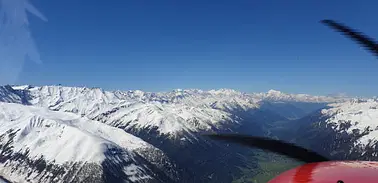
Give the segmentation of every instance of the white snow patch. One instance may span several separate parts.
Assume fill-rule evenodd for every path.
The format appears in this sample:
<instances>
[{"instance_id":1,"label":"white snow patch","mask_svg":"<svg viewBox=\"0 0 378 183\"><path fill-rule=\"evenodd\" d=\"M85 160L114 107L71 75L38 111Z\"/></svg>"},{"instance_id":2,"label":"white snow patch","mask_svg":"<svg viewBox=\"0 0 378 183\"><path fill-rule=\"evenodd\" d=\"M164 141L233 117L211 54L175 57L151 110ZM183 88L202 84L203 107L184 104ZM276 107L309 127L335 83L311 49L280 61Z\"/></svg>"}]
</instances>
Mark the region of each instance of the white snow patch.
<instances>
[{"instance_id":1,"label":"white snow patch","mask_svg":"<svg viewBox=\"0 0 378 183\"><path fill-rule=\"evenodd\" d=\"M136 164L132 164L130 165L125 167L124 170L125 173L132 182L140 181L143 180L148 179L152 179L152 177L143 173L143 171L140 167L135 165Z\"/></svg>"},{"instance_id":2,"label":"white snow patch","mask_svg":"<svg viewBox=\"0 0 378 183\"><path fill-rule=\"evenodd\" d=\"M21 85L17 86L13 86L11 87L15 90L24 90L29 88L31 86L29 85Z\"/></svg>"}]
</instances>

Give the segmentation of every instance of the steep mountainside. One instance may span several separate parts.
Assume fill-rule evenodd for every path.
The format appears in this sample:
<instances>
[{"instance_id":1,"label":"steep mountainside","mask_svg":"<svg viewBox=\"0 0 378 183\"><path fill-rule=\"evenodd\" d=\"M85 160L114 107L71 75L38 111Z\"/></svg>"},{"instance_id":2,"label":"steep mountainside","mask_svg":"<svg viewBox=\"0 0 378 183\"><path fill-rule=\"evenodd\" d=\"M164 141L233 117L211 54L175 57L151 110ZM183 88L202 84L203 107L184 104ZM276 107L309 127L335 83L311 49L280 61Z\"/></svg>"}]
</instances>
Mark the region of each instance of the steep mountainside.
<instances>
[{"instance_id":1,"label":"steep mountainside","mask_svg":"<svg viewBox=\"0 0 378 183\"><path fill-rule=\"evenodd\" d=\"M378 132L378 101L374 99L365 100L359 99L356 99L345 102L328 105L329 109L324 109L314 114L297 121L301 126L297 131L296 141L303 145L318 151L335 159L353 159L374 160L378 160L377 152Z\"/></svg>"},{"instance_id":2,"label":"steep mountainside","mask_svg":"<svg viewBox=\"0 0 378 183\"><path fill-rule=\"evenodd\" d=\"M22 99L20 95L10 86L0 86L0 102L18 103L22 103Z\"/></svg>"},{"instance_id":3,"label":"steep mountainside","mask_svg":"<svg viewBox=\"0 0 378 183\"><path fill-rule=\"evenodd\" d=\"M118 182L128 181L133 182L168 182L176 179L175 165L171 163L162 151L140 139L119 129L94 121L83 118L74 114L50 111L45 109L17 104L0 103L0 157L1 175L7 179L12 181L29 180L32 182L82 182L103 182L107 181Z\"/></svg>"},{"instance_id":4,"label":"steep mountainside","mask_svg":"<svg viewBox=\"0 0 378 183\"><path fill-rule=\"evenodd\" d=\"M273 138L278 138L282 140L294 142L301 146L314 150L333 160L344 160L348 159L353 160L378 160L377 152L378 134L378 100L372 99L367 100L357 99L353 99L348 101L331 104L304 117L296 120L286 121L277 121L272 123L272 125L267 127L269 131L268 135ZM245 169L244 174L233 182L265 182L285 171L295 167L302 162L290 160L288 157L282 156L282 158L270 160L258 160L258 169ZM264 152L262 157L268 156L270 158L275 157ZM258 158L262 155L254 154L253 156ZM279 105L285 105L284 103Z\"/></svg>"}]
</instances>

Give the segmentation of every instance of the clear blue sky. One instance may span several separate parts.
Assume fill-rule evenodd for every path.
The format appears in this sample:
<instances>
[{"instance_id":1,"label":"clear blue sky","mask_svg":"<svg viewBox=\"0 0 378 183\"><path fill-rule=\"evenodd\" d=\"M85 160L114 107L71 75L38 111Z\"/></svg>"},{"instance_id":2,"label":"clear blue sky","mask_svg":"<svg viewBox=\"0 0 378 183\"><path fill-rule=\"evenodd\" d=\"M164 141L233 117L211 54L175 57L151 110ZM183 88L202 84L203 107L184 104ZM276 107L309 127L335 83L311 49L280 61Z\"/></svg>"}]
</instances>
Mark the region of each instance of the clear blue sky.
<instances>
[{"instance_id":1,"label":"clear blue sky","mask_svg":"<svg viewBox=\"0 0 378 183\"><path fill-rule=\"evenodd\" d=\"M347 1L343 0L331 0L310 1L296 0L283 1L269 0L215 1L192 0L188 1L166 0L162 1L148 0L142 1L114 0L110 1L98 0L32 0L31 2L48 18L48 22L41 22L36 18L31 18L31 29L42 58L43 64L37 65L31 62L27 62L18 83L39 85L58 84L73 86L95 86L111 90L118 89L124 90L137 89L148 91L166 91L178 88L194 88L205 89L230 88L248 92L258 92L273 89L295 93L324 94L343 92L351 95L368 96L378 95L378 60L350 40L320 24L320 20L325 18L338 20L378 38L378 1L374 0Z\"/></svg>"}]
</instances>

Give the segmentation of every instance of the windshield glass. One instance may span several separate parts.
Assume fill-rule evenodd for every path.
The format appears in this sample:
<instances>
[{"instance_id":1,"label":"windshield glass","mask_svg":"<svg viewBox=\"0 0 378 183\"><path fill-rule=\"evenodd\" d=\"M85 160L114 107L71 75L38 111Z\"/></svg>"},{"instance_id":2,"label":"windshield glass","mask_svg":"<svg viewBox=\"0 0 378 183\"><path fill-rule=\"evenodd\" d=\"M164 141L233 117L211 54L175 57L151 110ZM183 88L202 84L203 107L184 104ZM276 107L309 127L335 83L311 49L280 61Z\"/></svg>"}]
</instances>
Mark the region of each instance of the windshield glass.
<instances>
[{"instance_id":1,"label":"windshield glass","mask_svg":"<svg viewBox=\"0 0 378 183\"><path fill-rule=\"evenodd\" d=\"M23 181L40 182L168 182L267 182L285 171L312 161L314 157L298 152L296 148L305 148L324 159L335 160L377 160L375 151L378 114L376 95L377 65L378 48L374 38L378 37L377 2L372 0L350 2L340 1L240 1L123 1L86 1L0 0L0 179L11 182ZM241 145L236 141L226 141L206 136L209 134L235 134L274 139L266 144ZM275 146L276 142L292 143L295 147Z\"/></svg>"}]
</instances>

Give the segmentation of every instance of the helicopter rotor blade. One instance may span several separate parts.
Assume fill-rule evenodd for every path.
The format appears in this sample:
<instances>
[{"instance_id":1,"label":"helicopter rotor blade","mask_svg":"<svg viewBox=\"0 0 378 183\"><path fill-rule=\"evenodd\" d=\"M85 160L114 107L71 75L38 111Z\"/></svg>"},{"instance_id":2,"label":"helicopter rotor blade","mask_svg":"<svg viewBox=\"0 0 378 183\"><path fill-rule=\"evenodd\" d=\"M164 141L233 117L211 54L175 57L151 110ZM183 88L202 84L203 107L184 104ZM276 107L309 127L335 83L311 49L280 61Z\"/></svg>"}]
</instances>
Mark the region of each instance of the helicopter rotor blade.
<instances>
[{"instance_id":1,"label":"helicopter rotor blade","mask_svg":"<svg viewBox=\"0 0 378 183\"><path fill-rule=\"evenodd\" d=\"M250 136L235 134L212 134L208 135L204 135L216 140L222 140L239 144L251 147L259 148L271 151L277 153L308 163L321 162L325 161L329 161L329 159L316 153L301 147L297 146L293 144L277 140L261 137Z\"/></svg>"},{"instance_id":2,"label":"helicopter rotor blade","mask_svg":"<svg viewBox=\"0 0 378 183\"><path fill-rule=\"evenodd\" d=\"M337 31L342 33L355 41L370 51L378 57L378 44L376 41L369 37L365 35L361 32L359 32L347 26L337 22L333 20L323 20L320 22L332 28Z\"/></svg>"}]
</instances>

